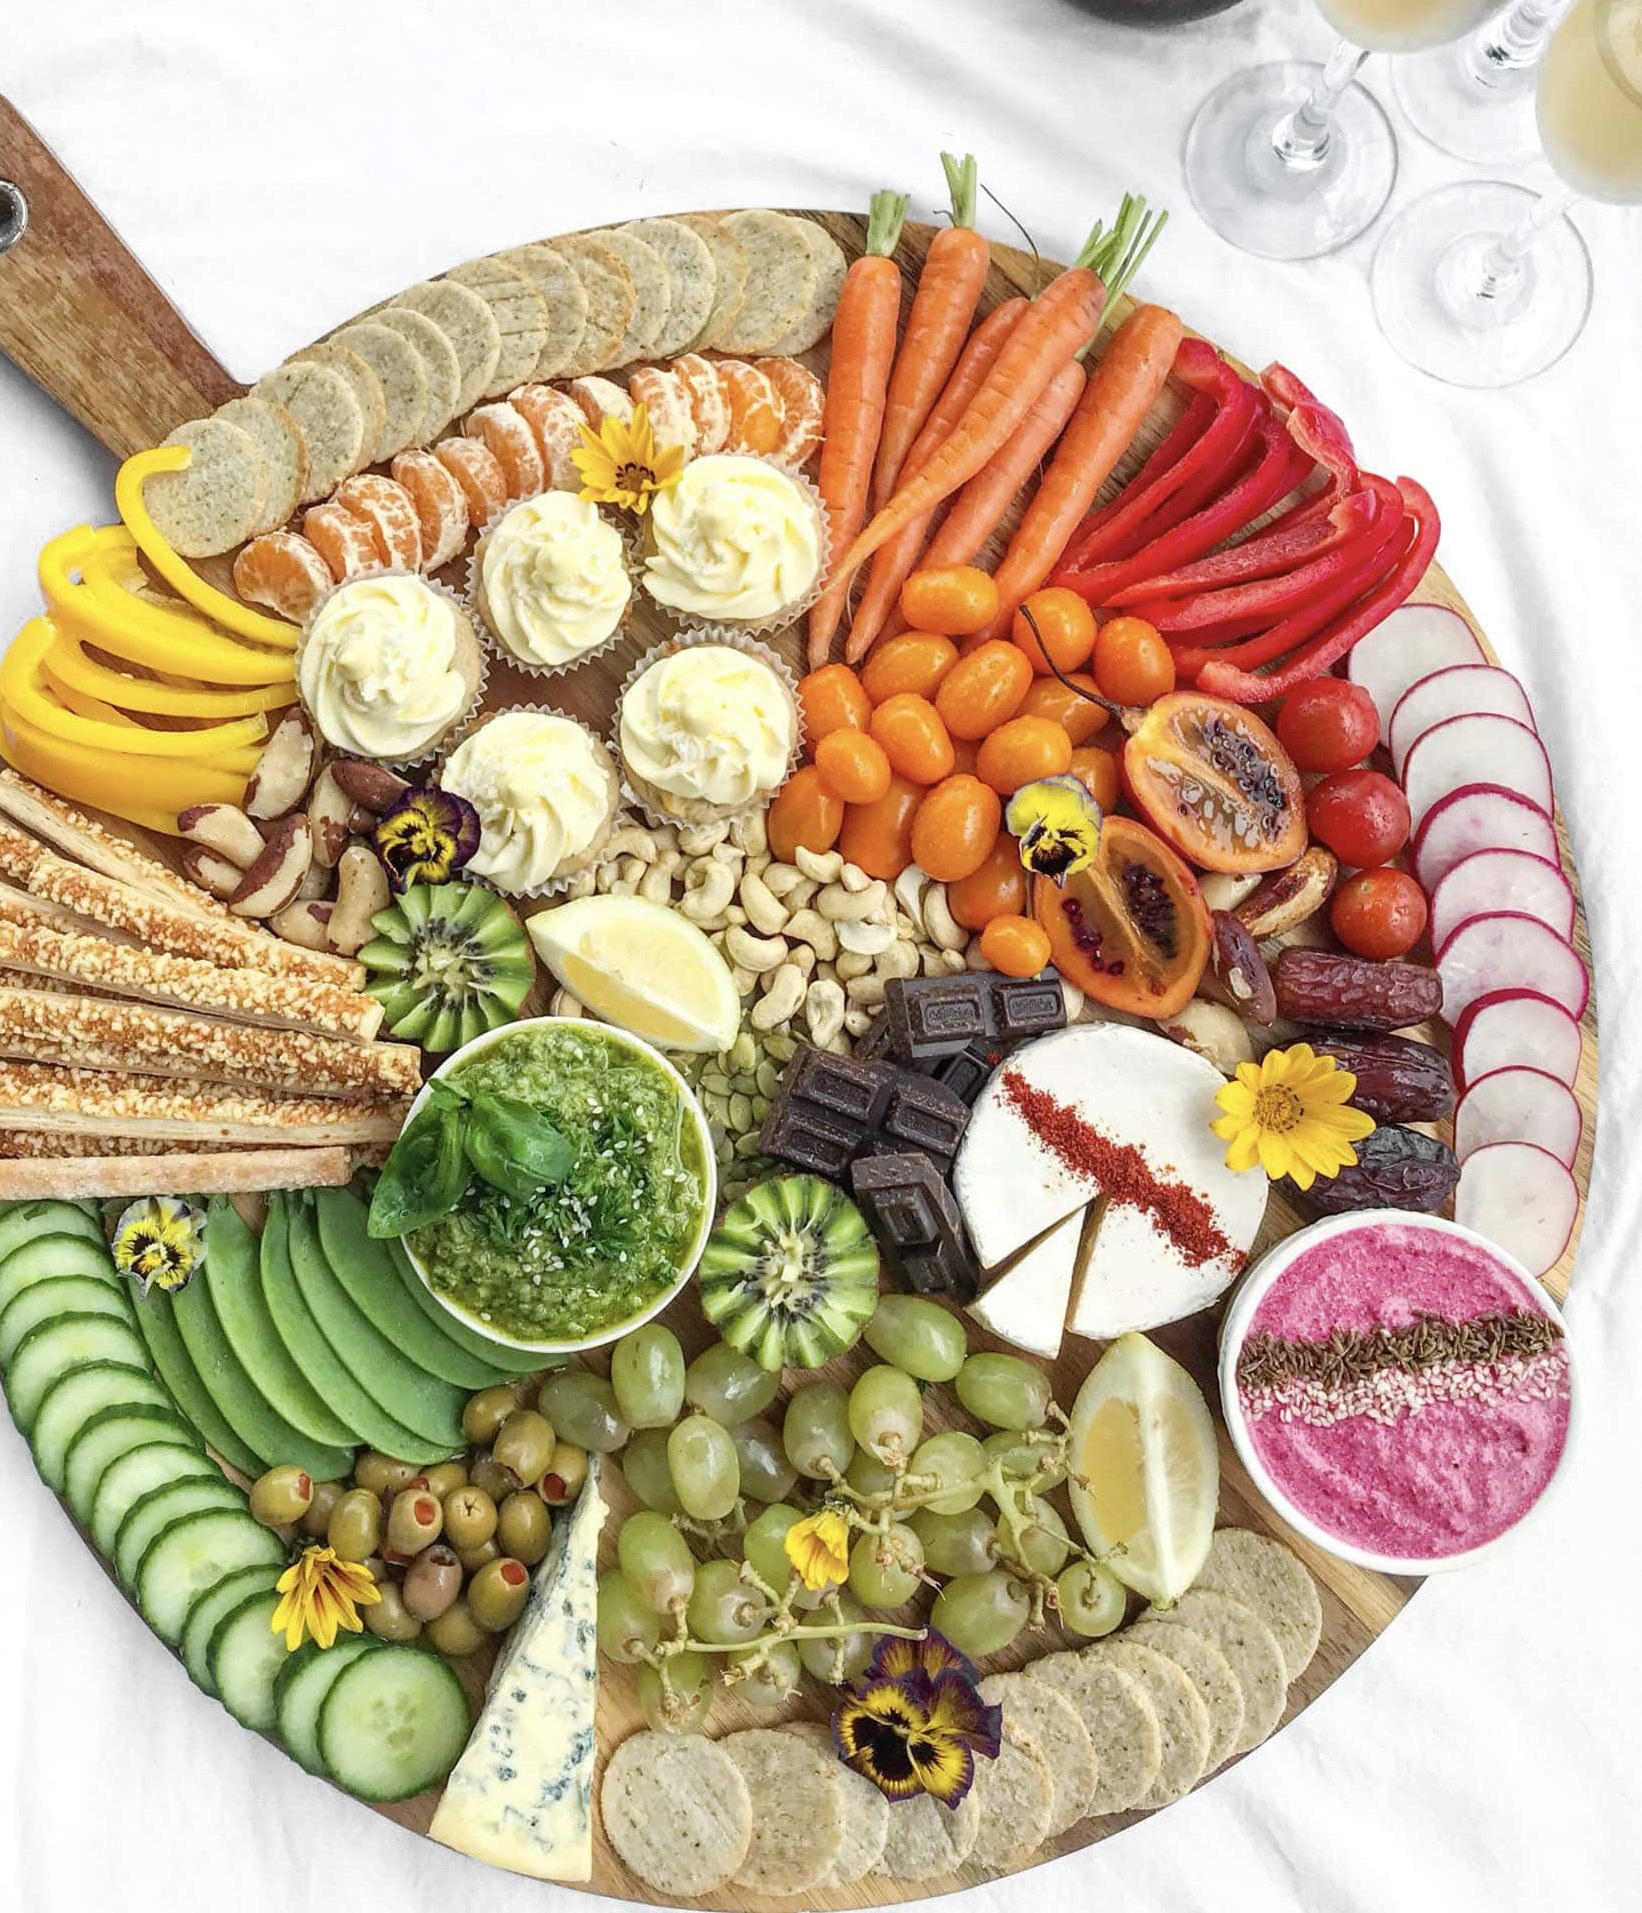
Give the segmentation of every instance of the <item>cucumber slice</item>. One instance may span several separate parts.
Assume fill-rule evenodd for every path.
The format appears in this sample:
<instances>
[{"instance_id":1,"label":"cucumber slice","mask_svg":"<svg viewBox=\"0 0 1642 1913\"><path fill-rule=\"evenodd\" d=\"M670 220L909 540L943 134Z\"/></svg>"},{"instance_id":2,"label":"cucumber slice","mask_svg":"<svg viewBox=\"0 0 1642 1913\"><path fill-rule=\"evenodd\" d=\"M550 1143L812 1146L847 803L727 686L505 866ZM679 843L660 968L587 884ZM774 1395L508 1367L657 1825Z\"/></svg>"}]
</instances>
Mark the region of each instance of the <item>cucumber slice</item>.
<instances>
[{"instance_id":1,"label":"cucumber slice","mask_svg":"<svg viewBox=\"0 0 1642 1913\"><path fill-rule=\"evenodd\" d=\"M355 1434L325 1402L288 1353L271 1320L263 1292L258 1240L225 1197L210 1202L207 1230L208 1248L204 1272L214 1310L230 1347L252 1383L271 1407L302 1435L319 1443L352 1448L358 1444ZM270 1211L266 1228L285 1227L283 1209Z\"/></svg>"},{"instance_id":2,"label":"cucumber slice","mask_svg":"<svg viewBox=\"0 0 1642 1913\"><path fill-rule=\"evenodd\" d=\"M150 1544L138 1567L134 1588L138 1605L152 1629L169 1645L176 1646L190 1605L199 1590L214 1584L241 1567L255 1565L284 1568L285 1550L277 1535L257 1523L242 1507L204 1511L181 1519L158 1535Z\"/></svg>"},{"instance_id":3,"label":"cucumber slice","mask_svg":"<svg viewBox=\"0 0 1642 1913\"><path fill-rule=\"evenodd\" d=\"M309 1773L324 1777L317 1739L319 1712L330 1689L345 1668L362 1655L381 1647L378 1638L370 1634L341 1636L330 1649L321 1649L311 1640L288 1659L276 1682L275 1697L277 1732L288 1753Z\"/></svg>"},{"instance_id":4,"label":"cucumber slice","mask_svg":"<svg viewBox=\"0 0 1642 1913\"><path fill-rule=\"evenodd\" d=\"M351 1448L315 1443L299 1433L271 1407L252 1382L225 1337L204 1280L191 1282L173 1297L176 1322L195 1367L215 1403L237 1435L262 1458L265 1467L288 1462L306 1470L314 1480L336 1480L348 1473L353 1457Z\"/></svg>"},{"instance_id":5,"label":"cucumber slice","mask_svg":"<svg viewBox=\"0 0 1642 1913\"><path fill-rule=\"evenodd\" d=\"M148 1368L146 1348L132 1326L103 1315L71 1314L37 1325L19 1343L5 1378L5 1390L14 1422L25 1436L30 1435L42 1401L51 1384L74 1369L96 1362L111 1362L141 1369Z\"/></svg>"},{"instance_id":6,"label":"cucumber slice","mask_svg":"<svg viewBox=\"0 0 1642 1913\"><path fill-rule=\"evenodd\" d=\"M14 1251L0 1271L0 1313L37 1282L84 1276L124 1291L124 1287L105 1246L77 1235L60 1234L33 1241Z\"/></svg>"},{"instance_id":7,"label":"cucumber slice","mask_svg":"<svg viewBox=\"0 0 1642 1913\"><path fill-rule=\"evenodd\" d=\"M258 1457L238 1438L214 1403L199 1376L176 1325L171 1296L156 1289L136 1302L137 1323L155 1368L185 1418L218 1455L241 1473L253 1477L263 1471Z\"/></svg>"},{"instance_id":8,"label":"cucumber slice","mask_svg":"<svg viewBox=\"0 0 1642 1913\"><path fill-rule=\"evenodd\" d=\"M61 1314L78 1313L102 1314L121 1319L134 1327L134 1314L125 1291L102 1279L80 1276L50 1278L28 1285L0 1313L0 1369L7 1365L24 1335L41 1322Z\"/></svg>"},{"instance_id":9,"label":"cucumber slice","mask_svg":"<svg viewBox=\"0 0 1642 1913\"><path fill-rule=\"evenodd\" d=\"M254 1592L220 1620L210 1639L207 1655L210 1676L219 1701L240 1724L258 1732L268 1732L275 1723L275 1683L290 1655L283 1634L274 1632L270 1623L281 1598L275 1591Z\"/></svg>"},{"instance_id":10,"label":"cucumber slice","mask_svg":"<svg viewBox=\"0 0 1642 1913\"><path fill-rule=\"evenodd\" d=\"M296 1363L363 1442L388 1456L420 1466L445 1458L450 1450L425 1441L382 1409L358 1383L327 1342L297 1283L288 1251L288 1223L292 1205L285 1195L275 1195L270 1202L269 1226L265 1227L262 1243L263 1291L278 1333ZM281 1216L281 1227L273 1227L276 1213Z\"/></svg>"},{"instance_id":11,"label":"cucumber slice","mask_svg":"<svg viewBox=\"0 0 1642 1913\"><path fill-rule=\"evenodd\" d=\"M408 1364L403 1355L367 1320L333 1276L322 1253L312 1206L299 1199L288 1204L290 1258L298 1287L333 1351L368 1393L391 1416L447 1456L463 1445L461 1419L465 1398L463 1392Z\"/></svg>"},{"instance_id":12,"label":"cucumber slice","mask_svg":"<svg viewBox=\"0 0 1642 1913\"><path fill-rule=\"evenodd\" d=\"M105 1240L100 1220L91 1209L77 1204L54 1199L33 1199L8 1205L0 1217L0 1270L18 1248L43 1235L70 1234L101 1244Z\"/></svg>"},{"instance_id":13,"label":"cucumber slice","mask_svg":"<svg viewBox=\"0 0 1642 1913\"><path fill-rule=\"evenodd\" d=\"M88 1528L97 1549L111 1564L115 1563L118 1538L127 1517L147 1498L181 1482L205 1482L214 1488L225 1480L215 1462L197 1445L149 1444L109 1465L92 1498Z\"/></svg>"},{"instance_id":14,"label":"cucumber slice","mask_svg":"<svg viewBox=\"0 0 1642 1913\"><path fill-rule=\"evenodd\" d=\"M98 1362L71 1370L50 1386L42 1400L30 1439L37 1469L49 1487L59 1493L65 1483L68 1448L89 1417L115 1404L167 1407L164 1391L148 1369L112 1362Z\"/></svg>"},{"instance_id":15,"label":"cucumber slice","mask_svg":"<svg viewBox=\"0 0 1642 1913\"><path fill-rule=\"evenodd\" d=\"M462 1753L472 1725L466 1696L453 1670L432 1651L386 1643L378 1651L358 1657L333 1683L319 1710L317 1743L321 1764L340 1787L367 1801L395 1801L420 1793L445 1779Z\"/></svg>"},{"instance_id":16,"label":"cucumber slice","mask_svg":"<svg viewBox=\"0 0 1642 1913\"><path fill-rule=\"evenodd\" d=\"M179 1650L185 1668L197 1686L212 1697L216 1696L208 1661L208 1649L218 1623L253 1593L273 1593L279 1571L262 1564L236 1570L220 1581L202 1590L190 1603L180 1637Z\"/></svg>"},{"instance_id":17,"label":"cucumber slice","mask_svg":"<svg viewBox=\"0 0 1642 1913\"><path fill-rule=\"evenodd\" d=\"M62 1493L77 1521L88 1528L95 1494L107 1469L123 1455L151 1445L197 1449L197 1435L168 1407L121 1403L96 1410L82 1424L68 1445Z\"/></svg>"},{"instance_id":18,"label":"cucumber slice","mask_svg":"<svg viewBox=\"0 0 1642 1913\"><path fill-rule=\"evenodd\" d=\"M209 1471L169 1479L134 1500L117 1529L111 1558L119 1581L129 1589L134 1589L147 1547L171 1526L195 1514L215 1510L242 1511L247 1507L243 1491L216 1470L205 1456Z\"/></svg>"},{"instance_id":19,"label":"cucumber slice","mask_svg":"<svg viewBox=\"0 0 1642 1913\"><path fill-rule=\"evenodd\" d=\"M444 1309L419 1278L399 1242L395 1240L386 1244L402 1285L417 1306L447 1338L479 1360L491 1363L505 1377L536 1373L562 1359L510 1348L493 1343Z\"/></svg>"}]
</instances>

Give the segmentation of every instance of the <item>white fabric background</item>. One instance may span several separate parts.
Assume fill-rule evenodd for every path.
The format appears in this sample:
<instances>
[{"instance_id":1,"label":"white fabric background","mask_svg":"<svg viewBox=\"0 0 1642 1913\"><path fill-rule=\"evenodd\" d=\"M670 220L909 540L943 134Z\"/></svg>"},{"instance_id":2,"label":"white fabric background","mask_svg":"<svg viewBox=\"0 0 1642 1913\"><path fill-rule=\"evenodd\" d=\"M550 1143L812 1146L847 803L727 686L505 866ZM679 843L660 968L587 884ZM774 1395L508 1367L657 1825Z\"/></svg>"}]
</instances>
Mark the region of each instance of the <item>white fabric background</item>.
<instances>
[{"instance_id":1,"label":"white fabric background","mask_svg":"<svg viewBox=\"0 0 1642 1913\"><path fill-rule=\"evenodd\" d=\"M1279 355L1345 412L1369 464L1422 477L1445 513L1442 558L1533 697L1573 833L1596 945L1604 1029L1601 1146L1572 1313L1582 1364L1585 1452L1561 1501L1491 1564L1429 1586L1376 1650L1271 1746L1147 1826L973 1899L988 1908L1581 1909L1642 1906L1636 1371L1642 1304L1634 1263L1642 1194L1630 1160L1642 1133L1642 1029L1634 1010L1642 921L1635 838L1639 673L1642 213L1579 212L1599 269L1595 314L1572 356L1534 384L1501 394L1454 393L1405 368L1376 334L1364 282L1374 234L1330 259L1284 267L1237 255L1200 225L1184 193L1178 154L1191 109L1211 84L1249 60L1325 51L1327 31L1303 0L1253 0L1215 21L1158 35L1119 30L1051 0L774 0L480 5L291 0L277 10L201 0L10 0L0 80L227 364L246 378L390 289L476 252L598 221L737 202L859 207L879 185L905 186L924 215L940 197L939 148L976 151L985 181L1062 258L1127 186L1173 208L1173 222L1141 284L1257 365ZM113 1897L132 1908L526 1909L555 1896L411 1838L322 1787L199 1695L121 1601L34 1477L10 1426L0 1438L0 1910L75 1913ZM0 634L37 609L32 560L43 539L74 521L111 517L108 458L0 361ZM1395 204L1463 172L1407 132ZM1374 61L1367 83L1388 100L1386 63Z\"/></svg>"}]
</instances>

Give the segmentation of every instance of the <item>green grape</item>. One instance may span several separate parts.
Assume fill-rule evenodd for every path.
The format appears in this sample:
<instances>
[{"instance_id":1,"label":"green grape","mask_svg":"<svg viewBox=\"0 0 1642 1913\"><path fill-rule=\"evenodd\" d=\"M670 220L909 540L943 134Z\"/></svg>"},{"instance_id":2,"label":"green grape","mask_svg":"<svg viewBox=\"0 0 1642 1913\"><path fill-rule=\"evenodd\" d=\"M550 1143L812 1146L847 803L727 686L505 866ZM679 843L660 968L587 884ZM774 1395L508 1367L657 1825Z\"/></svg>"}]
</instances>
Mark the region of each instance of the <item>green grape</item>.
<instances>
[{"instance_id":1,"label":"green grape","mask_svg":"<svg viewBox=\"0 0 1642 1913\"><path fill-rule=\"evenodd\" d=\"M658 1615L665 1615L677 1601L687 1601L694 1583L696 1563L684 1538L664 1515L643 1509L630 1516L619 1532L617 1546L621 1571L639 1597Z\"/></svg>"},{"instance_id":2,"label":"green grape","mask_svg":"<svg viewBox=\"0 0 1642 1913\"><path fill-rule=\"evenodd\" d=\"M894 1487L897 1477L864 1448L856 1452L845 1474L845 1480L861 1495L878 1495L886 1493Z\"/></svg>"},{"instance_id":3,"label":"green grape","mask_svg":"<svg viewBox=\"0 0 1642 1913\"><path fill-rule=\"evenodd\" d=\"M662 1323L649 1323L626 1334L615 1345L611 1355L610 1379L620 1414L635 1429L668 1427L677 1419L683 1406L685 1367L682 1348L675 1334Z\"/></svg>"},{"instance_id":4,"label":"green grape","mask_svg":"<svg viewBox=\"0 0 1642 1913\"><path fill-rule=\"evenodd\" d=\"M646 1665L640 1670L636 1692L648 1726L657 1731L676 1733L704 1732L713 1697L713 1682L707 1656L688 1652L670 1657L667 1663L671 1692L664 1689L658 1668Z\"/></svg>"},{"instance_id":5,"label":"green grape","mask_svg":"<svg viewBox=\"0 0 1642 1913\"><path fill-rule=\"evenodd\" d=\"M758 1670L734 1685L733 1691L742 1700L753 1707L770 1707L784 1705L798 1690L803 1672L797 1645L782 1640L767 1648L730 1656L731 1662L745 1662L757 1654L763 1656Z\"/></svg>"},{"instance_id":6,"label":"green grape","mask_svg":"<svg viewBox=\"0 0 1642 1913\"><path fill-rule=\"evenodd\" d=\"M867 1608L879 1610L897 1607L910 1600L922 1584L923 1547L915 1532L907 1525L895 1524L883 1535L861 1534L850 1552L849 1589Z\"/></svg>"},{"instance_id":7,"label":"green grape","mask_svg":"<svg viewBox=\"0 0 1642 1913\"><path fill-rule=\"evenodd\" d=\"M870 1661L877 1637L865 1632L855 1632L841 1636L802 1639L797 1643L802 1664L812 1676L823 1682L843 1684L859 1678ZM827 1605L816 1612L813 1624L848 1624L865 1619L859 1602L846 1589L838 1592Z\"/></svg>"},{"instance_id":8,"label":"green grape","mask_svg":"<svg viewBox=\"0 0 1642 1913\"><path fill-rule=\"evenodd\" d=\"M641 1650L654 1649L660 1637L660 1619L624 1574L618 1571L608 1571L598 1578L596 1631L599 1648L611 1659L630 1665L641 1658Z\"/></svg>"},{"instance_id":9,"label":"green grape","mask_svg":"<svg viewBox=\"0 0 1642 1913\"><path fill-rule=\"evenodd\" d=\"M1006 1474L1023 1480L1042 1472L1041 1488L1047 1490L1065 1480L1065 1465L1060 1462L1051 1463L1049 1459L1059 1438L1057 1431L1050 1427L1033 1431L1000 1430L985 1438L981 1446L989 1459L998 1461ZM1035 1440L1034 1435L1043 1437L1042 1442Z\"/></svg>"},{"instance_id":10,"label":"green grape","mask_svg":"<svg viewBox=\"0 0 1642 1913\"><path fill-rule=\"evenodd\" d=\"M590 1452L607 1453L622 1449L632 1431L620 1411L610 1382L586 1370L571 1368L550 1375L543 1383L537 1400L540 1409L560 1439Z\"/></svg>"},{"instance_id":11,"label":"green grape","mask_svg":"<svg viewBox=\"0 0 1642 1913\"><path fill-rule=\"evenodd\" d=\"M700 1520L722 1519L734 1507L739 1491L739 1463L727 1430L703 1414L694 1414L677 1424L667 1437L667 1459L672 1482L684 1512Z\"/></svg>"},{"instance_id":12,"label":"green grape","mask_svg":"<svg viewBox=\"0 0 1642 1913\"><path fill-rule=\"evenodd\" d=\"M728 1432L738 1458L741 1493L763 1504L778 1501L794 1488L797 1473L784 1454L780 1434L770 1422L760 1417L733 1426Z\"/></svg>"},{"instance_id":13,"label":"green grape","mask_svg":"<svg viewBox=\"0 0 1642 1913\"><path fill-rule=\"evenodd\" d=\"M947 1582L935 1599L929 1623L963 1653L976 1658L994 1654L1010 1644L1025 1626L1031 1608L1027 1592L1017 1580L998 1568L986 1573L961 1575Z\"/></svg>"},{"instance_id":14,"label":"green grape","mask_svg":"<svg viewBox=\"0 0 1642 1913\"><path fill-rule=\"evenodd\" d=\"M951 1482L965 1484L922 1504L937 1513L953 1515L962 1513L977 1505L984 1490L983 1473L987 1464L982 1445L974 1436L962 1431L948 1430L926 1439L914 1452L909 1472L916 1475L930 1475L943 1484Z\"/></svg>"},{"instance_id":15,"label":"green grape","mask_svg":"<svg viewBox=\"0 0 1642 1913\"><path fill-rule=\"evenodd\" d=\"M813 1479L831 1478L826 1463L840 1475L848 1469L855 1454L855 1442L849 1426L846 1391L833 1382L816 1382L799 1389L787 1403L783 1426L783 1440L787 1457L801 1476Z\"/></svg>"},{"instance_id":16,"label":"green grape","mask_svg":"<svg viewBox=\"0 0 1642 1913\"><path fill-rule=\"evenodd\" d=\"M909 1457L916 1446L922 1423L922 1401L916 1384L910 1376L891 1366L882 1364L868 1368L851 1388L848 1404L849 1427L857 1442L884 1463Z\"/></svg>"},{"instance_id":17,"label":"green grape","mask_svg":"<svg viewBox=\"0 0 1642 1913\"><path fill-rule=\"evenodd\" d=\"M798 1509L782 1502L774 1502L763 1509L749 1524L742 1537L744 1558L758 1576L779 1594L785 1593L793 1571L784 1549L785 1536L790 1528L802 1517Z\"/></svg>"},{"instance_id":18,"label":"green grape","mask_svg":"<svg viewBox=\"0 0 1642 1913\"><path fill-rule=\"evenodd\" d=\"M665 1516L682 1513L682 1505L673 1486L668 1463L667 1434L660 1429L646 1429L635 1433L622 1454L622 1471L628 1486L643 1505Z\"/></svg>"},{"instance_id":19,"label":"green grape","mask_svg":"<svg viewBox=\"0 0 1642 1913\"><path fill-rule=\"evenodd\" d=\"M960 1514L950 1515L923 1510L912 1516L910 1526L922 1544L926 1567L943 1576L981 1574L997 1564L995 1522L990 1514L977 1507Z\"/></svg>"},{"instance_id":20,"label":"green grape","mask_svg":"<svg viewBox=\"0 0 1642 1913\"><path fill-rule=\"evenodd\" d=\"M684 1395L689 1404L727 1429L763 1412L773 1401L780 1389L780 1371L770 1372L727 1343L719 1342L708 1347L690 1363L684 1377Z\"/></svg>"},{"instance_id":21,"label":"green grape","mask_svg":"<svg viewBox=\"0 0 1642 1913\"><path fill-rule=\"evenodd\" d=\"M1052 1505L1038 1497L1026 1497L1022 1512L1030 1525L1021 1534L1018 1550L1021 1562L1034 1573L1051 1577L1059 1573L1070 1553L1070 1543L1064 1521ZM1009 1531L1001 1519L996 1527L1000 1551L1007 1549Z\"/></svg>"},{"instance_id":22,"label":"green grape","mask_svg":"<svg viewBox=\"0 0 1642 1913\"><path fill-rule=\"evenodd\" d=\"M1041 1371L1020 1357L995 1353L969 1355L957 1375L955 1386L960 1403L977 1419L999 1429L1022 1431L1039 1426L1046 1419L1051 1399L1050 1381Z\"/></svg>"},{"instance_id":23,"label":"green grape","mask_svg":"<svg viewBox=\"0 0 1642 1913\"><path fill-rule=\"evenodd\" d=\"M686 1613L691 1638L713 1644L729 1644L750 1641L762 1631L769 1614L767 1604L754 1588L740 1578L738 1562L716 1558L700 1565Z\"/></svg>"},{"instance_id":24,"label":"green grape","mask_svg":"<svg viewBox=\"0 0 1642 1913\"><path fill-rule=\"evenodd\" d=\"M1126 1590L1110 1570L1098 1562L1080 1560L1063 1569L1056 1582L1062 1624L1069 1632L1087 1638L1097 1638L1113 1631L1123 1620L1127 1602Z\"/></svg>"},{"instance_id":25,"label":"green grape","mask_svg":"<svg viewBox=\"0 0 1642 1913\"><path fill-rule=\"evenodd\" d=\"M962 1367L968 1349L963 1322L939 1304L922 1297L890 1293L881 1296L865 1331L866 1342L882 1359L921 1381L944 1382L952 1380Z\"/></svg>"}]
</instances>

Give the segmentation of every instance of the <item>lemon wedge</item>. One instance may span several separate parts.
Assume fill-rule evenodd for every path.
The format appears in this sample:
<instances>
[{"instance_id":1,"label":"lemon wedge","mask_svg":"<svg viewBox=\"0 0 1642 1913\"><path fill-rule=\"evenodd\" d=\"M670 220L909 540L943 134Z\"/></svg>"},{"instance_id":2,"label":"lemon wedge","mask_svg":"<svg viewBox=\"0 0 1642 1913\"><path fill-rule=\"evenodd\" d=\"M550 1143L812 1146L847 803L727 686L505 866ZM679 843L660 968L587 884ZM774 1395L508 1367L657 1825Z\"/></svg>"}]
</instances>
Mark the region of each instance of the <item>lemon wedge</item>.
<instances>
[{"instance_id":1,"label":"lemon wedge","mask_svg":"<svg viewBox=\"0 0 1642 1913\"><path fill-rule=\"evenodd\" d=\"M702 930L666 906L635 897L593 896L569 902L530 917L527 928L538 955L562 986L583 1003L592 1014L668 1050L715 1053L730 1049L740 1029L741 1005L729 967Z\"/></svg>"},{"instance_id":2,"label":"lemon wedge","mask_svg":"<svg viewBox=\"0 0 1642 1913\"><path fill-rule=\"evenodd\" d=\"M1208 1556L1217 1508L1219 1475L1214 1425L1203 1395L1187 1371L1143 1335L1133 1331L1114 1341L1083 1383L1070 1414L1072 1471L1083 1479L1069 1485L1073 1509L1087 1543L1122 1582L1156 1604L1171 1604L1189 1588Z\"/></svg>"}]
</instances>

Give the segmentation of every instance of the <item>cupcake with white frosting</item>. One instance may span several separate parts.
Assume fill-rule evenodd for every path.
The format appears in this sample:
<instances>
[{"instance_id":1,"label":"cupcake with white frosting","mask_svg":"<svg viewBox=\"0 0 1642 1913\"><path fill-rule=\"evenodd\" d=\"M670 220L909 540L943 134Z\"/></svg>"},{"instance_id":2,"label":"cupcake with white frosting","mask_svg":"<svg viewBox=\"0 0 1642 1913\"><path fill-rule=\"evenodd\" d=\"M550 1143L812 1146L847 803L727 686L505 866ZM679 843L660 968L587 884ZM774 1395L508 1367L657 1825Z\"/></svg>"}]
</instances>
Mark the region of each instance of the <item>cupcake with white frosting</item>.
<instances>
[{"instance_id":1,"label":"cupcake with white frosting","mask_svg":"<svg viewBox=\"0 0 1642 1913\"><path fill-rule=\"evenodd\" d=\"M524 670L548 674L570 667L607 646L619 633L630 606L633 591L622 535L590 502L566 491L547 491L513 504L489 523L475 550L470 568L470 595L484 625L500 650Z\"/></svg>"},{"instance_id":2,"label":"cupcake with white frosting","mask_svg":"<svg viewBox=\"0 0 1642 1913\"><path fill-rule=\"evenodd\" d=\"M653 498L649 512L641 580L651 599L686 622L750 633L794 621L816 600L828 558L825 518L814 490L804 480L761 458L735 454L715 454L689 461L676 483Z\"/></svg>"}]
</instances>

